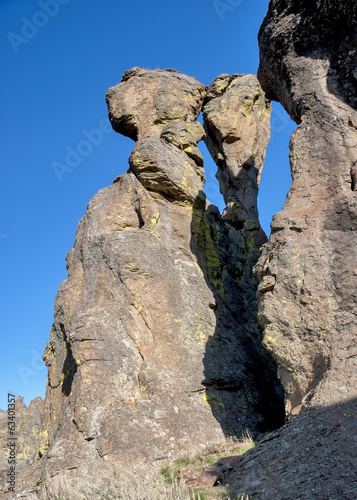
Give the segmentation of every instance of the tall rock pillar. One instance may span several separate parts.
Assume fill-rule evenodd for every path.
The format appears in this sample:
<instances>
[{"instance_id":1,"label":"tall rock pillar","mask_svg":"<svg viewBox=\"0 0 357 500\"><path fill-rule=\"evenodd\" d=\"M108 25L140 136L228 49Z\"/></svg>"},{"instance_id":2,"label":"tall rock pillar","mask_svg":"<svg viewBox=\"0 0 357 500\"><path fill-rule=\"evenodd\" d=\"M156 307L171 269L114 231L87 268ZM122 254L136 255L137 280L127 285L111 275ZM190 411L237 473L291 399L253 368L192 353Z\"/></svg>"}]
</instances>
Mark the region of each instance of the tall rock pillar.
<instances>
[{"instance_id":1,"label":"tall rock pillar","mask_svg":"<svg viewBox=\"0 0 357 500\"><path fill-rule=\"evenodd\" d=\"M247 427L254 434L279 427L284 417L282 406L283 396L274 365L260 345L260 332L256 316L256 279L251 271L265 237L254 215L240 214L239 224L223 219L216 207L207 202L203 189L205 177L202 157L197 144L205 135L202 125L196 121L206 95L206 88L195 79L172 70L149 70L134 68L124 74L122 81L107 92L108 115L115 130L137 141L129 160L130 169L92 199L78 227L75 243L67 258L68 279L62 284L56 299L54 323L44 357L49 373L38 461L29 472L28 484L41 485L47 476L64 470L74 478L109 475L130 470L140 475L143 468L151 472L161 468L176 458L224 441L227 436L240 436ZM255 170L252 181L247 179L249 190L257 191ZM266 144L267 122L263 119L262 132ZM260 90L264 114L267 105Z\"/></svg>"}]
</instances>

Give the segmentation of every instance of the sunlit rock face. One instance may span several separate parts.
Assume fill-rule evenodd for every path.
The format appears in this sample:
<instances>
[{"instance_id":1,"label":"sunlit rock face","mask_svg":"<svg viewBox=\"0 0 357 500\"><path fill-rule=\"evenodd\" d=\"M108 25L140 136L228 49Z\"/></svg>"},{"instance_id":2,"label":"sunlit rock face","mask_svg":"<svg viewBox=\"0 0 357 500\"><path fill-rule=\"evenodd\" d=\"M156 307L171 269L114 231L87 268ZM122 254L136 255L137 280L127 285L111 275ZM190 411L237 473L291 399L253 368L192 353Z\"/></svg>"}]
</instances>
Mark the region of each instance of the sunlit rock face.
<instances>
[{"instance_id":1,"label":"sunlit rock face","mask_svg":"<svg viewBox=\"0 0 357 500\"><path fill-rule=\"evenodd\" d=\"M319 6L302 2L298 8L295 2L272 2L260 33L261 62L259 77L268 96L280 100L292 117L299 125L292 137L290 157L293 182L283 210L273 218L272 235L257 266L257 276L273 275L276 280L274 290L260 296L260 320L265 329L265 344L278 361L281 378L285 387L288 410L301 403L301 399L320 381L333 362L341 357L353 342L355 331L355 275L356 259L355 230L357 226L355 183L354 177L357 160L356 103L356 78L351 67L356 58L354 21L356 12L354 2L318 2ZM350 48L347 56L344 49L348 44Z\"/></svg>"},{"instance_id":2,"label":"sunlit rock face","mask_svg":"<svg viewBox=\"0 0 357 500\"><path fill-rule=\"evenodd\" d=\"M15 402L10 403L10 412L0 410L0 494L7 491L10 485L8 474L12 465L15 469L15 486L17 477L22 474L25 469L34 462L37 454L38 437L40 432L44 400L40 397L32 400L28 407L23 403L23 399L20 395ZM10 396L9 401L13 401ZM9 452L14 452L14 455Z\"/></svg>"},{"instance_id":3,"label":"sunlit rock face","mask_svg":"<svg viewBox=\"0 0 357 500\"><path fill-rule=\"evenodd\" d=\"M237 467L228 480L236 492L244 491L259 498L356 498L355 465L357 458L356 440L345 437L356 434L357 368L356 337L357 258L356 241L357 217L356 171L357 160L356 3L352 1L314 1L272 0L259 34L261 60L258 77L268 98L278 100L298 125L291 139L290 157L293 182L283 209L273 218L271 235L256 266L256 275L260 281L258 296L259 319L264 331L263 343L278 364L278 375L285 389L286 412L294 421L256 449Z\"/></svg>"},{"instance_id":4,"label":"sunlit rock face","mask_svg":"<svg viewBox=\"0 0 357 500\"><path fill-rule=\"evenodd\" d=\"M204 96L206 92L205 86L193 78L173 70L147 70L140 67L129 70L124 74L121 82L108 90L106 97L110 120L115 131L136 140L147 136L159 137L162 130L169 122L180 120L190 122L194 122L200 113Z\"/></svg>"},{"instance_id":5,"label":"sunlit rock face","mask_svg":"<svg viewBox=\"0 0 357 500\"><path fill-rule=\"evenodd\" d=\"M205 125L207 133L206 142L208 148L218 167L217 177L227 207L223 215L225 220L240 228L249 219L258 225L257 195L267 147L270 135L270 121L271 107L255 75L221 75L214 80L208 90L203 112Z\"/></svg>"},{"instance_id":6,"label":"sunlit rock face","mask_svg":"<svg viewBox=\"0 0 357 500\"><path fill-rule=\"evenodd\" d=\"M49 373L38 460L22 481L24 486L42 484L47 474L68 471L71 478L103 476L144 466L153 472L180 456L204 449L231 436L240 436L247 427L254 435L279 427L284 421L283 394L273 361L261 347L261 332L257 320L256 292L258 283L252 272L266 238L256 218L241 213L239 225L222 218L217 208L207 201L203 189L204 179L203 160L197 144L205 135L202 125L195 121L201 109L207 89L196 80L171 70L147 70L136 68L125 73L121 83L108 91L107 98L110 119L116 130L137 140L129 161L130 169L92 199L78 227L75 243L67 258L68 278L61 286L55 302L55 319L44 357ZM252 107L252 121L244 117L252 132L241 138L244 153L229 151L229 165L233 165L235 153L242 168L248 168L246 157L257 158L256 169L261 169L263 152L258 153L254 139L261 125L262 140L258 148L267 143L269 132L267 117L270 109L256 78L241 77L240 83ZM223 138L230 118L236 122L233 111L223 124L215 123L215 146L224 150ZM235 197L235 173L227 169L228 175L221 178L221 189L229 189ZM246 181L256 197L258 174ZM236 186L238 201L242 187Z\"/></svg>"}]
</instances>

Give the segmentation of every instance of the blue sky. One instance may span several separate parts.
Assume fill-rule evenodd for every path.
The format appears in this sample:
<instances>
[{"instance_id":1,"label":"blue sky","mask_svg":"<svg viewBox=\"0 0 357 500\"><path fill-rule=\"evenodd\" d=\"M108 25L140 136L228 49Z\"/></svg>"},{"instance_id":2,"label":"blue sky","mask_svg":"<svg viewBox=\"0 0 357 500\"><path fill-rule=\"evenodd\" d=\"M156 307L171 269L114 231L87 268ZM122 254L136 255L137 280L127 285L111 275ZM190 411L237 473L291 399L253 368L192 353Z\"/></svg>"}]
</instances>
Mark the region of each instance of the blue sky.
<instances>
[{"instance_id":1,"label":"blue sky","mask_svg":"<svg viewBox=\"0 0 357 500\"><path fill-rule=\"evenodd\" d=\"M84 213L88 202L98 190L111 184L114 178L127 170L129 155L135 143L107 129L106 89L118 83L126 70L135 66L150 68L173 68L195 77L207 86L220 73L256 73L258 65L257 32L269 5L267 0L157 0L150 2L146 0L0 0L1 107L0 262L1 269L0 310L1 339L0 408L4 409L8 391L23 395L27 404L35 397L44 395L47 371L41 360L52 322L54 299L61 281L66 278L65 256L73 244L77 224ZM268 150L259 199L260 214L263 227L268 233L272 215L281 209L291 182L288 158L288 142L295 126L280 105L273 103L272 138ZM207 192L210 201L223 208L215 178L215 166L201 143L206 162ZM72 149L81 151L76 160L77 166L58 178L53 168L54 162L66 164L66 156ZM93 129L102 130L91 150L85 149L82 142Z\"/></svg>"}]
</instances>

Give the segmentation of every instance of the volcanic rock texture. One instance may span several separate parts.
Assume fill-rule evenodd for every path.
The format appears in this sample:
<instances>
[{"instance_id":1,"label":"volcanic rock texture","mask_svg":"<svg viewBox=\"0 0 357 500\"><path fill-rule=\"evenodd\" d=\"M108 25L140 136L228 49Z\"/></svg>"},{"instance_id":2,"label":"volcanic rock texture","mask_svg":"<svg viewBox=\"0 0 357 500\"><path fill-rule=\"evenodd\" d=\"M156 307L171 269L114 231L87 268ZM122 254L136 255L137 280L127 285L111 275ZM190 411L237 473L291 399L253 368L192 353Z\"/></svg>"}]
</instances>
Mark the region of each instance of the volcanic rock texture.
<instances>
[{"instance_id":1,"label":"volcanic rock texture","mask_svg":"<svg viewBox=\"0 0 357 500\"><path fill-rule=\"evenodd\" d=\"M10 438L8 424L14 422L15 426L16 447L15 451L16 455L16 465L15 469L18 478L22 474L25 469L34 462L37 452L38 437L40 433L41 420L44 402L40 397L32 400L28 408L24 403L22 397L18 397L15 403L15 420L9 420L7 412L0 410L0 492L6 491L9 485L7 484L9 468L9 450Z\"/></svg>"},{"instance_id":2,"label":"volcanic rock texture","mask_svg":"<svg viewBox=\"0 0 357 500\"><path fill-rule=\"evenodd\" d=\"M31 491L41 486L47 475L69 470L72 477L102 478L116 471L137 470L143 465L154 472L177 457L220 443L227 436L239 436L247 427L254 434L278 428L284 422L283 391L277 378L274 362L261 347L261 332L257 320L257 280L251 272L266 237L257 220L256 197L259 178L269 137L270 106L255 76L223 75L224 88L218 88L217 81L208 89L194 79L172 70L147 70L135 68L125 73L122 82L108 91L107 98L110 119L115 130L137 141L129 160L130 169L92 199L78 228L74 246L67 257L68 278L61 286L55 302L55 319L44 357L49 373L38 460L23 478L21 489ZM225 218L205 199L203 159L196 144L206 135L202 125L196 121L203 103L210 148L219 166L221 188L229 205Z\"/></svg>"},{"instance_id":3,"label":"volcanic rock texture","mask_svg":"<svg viewBox=\"0 0 357 500\"><path fill-rule=\"evenodd\" d=\"M296 499L357 498L356 468L357 460L356 424L357 396L357 248L356 244L357 212L356 174L357 170L356 15L357 6L355 0L315 1L272 0L259 35L261 59L258 77L268 98L280 101L298 126L291 139L291 169L293 182L284 207L272 220L272 233L255 269L260 281L258 297L259 319L264 329L263 343L278 364L278 375L285 389L287 415L296 415L291 423L271 436L241 461L227 480L236 492L247 493L259 499Z\"/></svg>"}]
</instances>

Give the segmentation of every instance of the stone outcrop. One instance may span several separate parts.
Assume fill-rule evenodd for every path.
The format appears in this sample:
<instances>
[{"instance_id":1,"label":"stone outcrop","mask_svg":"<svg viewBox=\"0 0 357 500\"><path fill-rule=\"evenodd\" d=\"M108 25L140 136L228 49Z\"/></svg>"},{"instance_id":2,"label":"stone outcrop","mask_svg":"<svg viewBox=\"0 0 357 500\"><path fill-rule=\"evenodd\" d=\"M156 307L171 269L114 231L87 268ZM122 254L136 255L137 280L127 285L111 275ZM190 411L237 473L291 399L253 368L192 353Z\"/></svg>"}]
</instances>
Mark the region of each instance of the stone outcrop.
<instances>
[{"instance_id":1,"label":"stone outcrop","mask_svg":"<svg viewBox=\"0 0 357 500\"><path fill-rule=\"evenodd\" d=\"M202 102L206 92L205 87L195 79L174 70L157 70L153 71L138 67L126 72L123 76L121 83L109 89L107 93L107 101L110 121L115 131L129 137L135 141L148 136L153 137L159 137L162 130L168 123L178 120L192 122L197 118L202 106Z\"/></svg>"},{"instance_id":2,"label":"stone outcrop","mask_svg":"<svg viewBox=\"0 0 357 500\"><path fill-rule=\"evenodd\" d=\"M285 389L287 415L293 416L293 421L251 452L240 462L227 480L235 492L242 492L264 499L356 498L355 467L357 460L356 430L357 374L356 242L357 210L355 171L357 160L356 4L353 0L338 1L314 1L272 0L259 35L261 61L258 76L268 98L280 101L298 126L291 139L290 159L293 182L282 211L273 218L271 235L256 266L256 273L260 281L258 297L259 319L264 329L264 345L278 363L278 375Z\"/></svg>"},{"instance_id":3,"label":"stone outcrop","mask_svg":"<svg viewBox=\"0 0 357 500\"><path fill-rule=\"evenodd\" d=\"M16 458L16 477L20 477L24 470L35 461L37 453L38 438L40 431L43 408L44 401L40 397L33 400L27 408L22 397L18 397L15 403L15 416ZM8 417L8 412L0 410L0 492L6 491L8 486L7 482L8 478L9 466L8 462L9 456L9 450L8 446L9 442Z\"/></svg>"},{"instance_id":4,"label":"stone outcrop","mask_svg":"<svg viewBox=\"0 0 357 500\"><path fill-rule=\"evenodd\" d=\"M331 3L323 0L315 10L305 1L298 9L292 2L275 1L271 6L260 33L261 61L259 77L268 96L280 100L292 117L299 125L292 137L290 158L293 181L284 209L273 218L272 235L257 266L257 274L262 280L267 275L273 276L276 281L273 292L260 295L260 318L265 330L265 344L277 359L289 406L294 407L317 385L332 364L349 354L348 350L352 348L356 325L355 292L355 231L357 227L356 199L351 173L357 161L356 110L350 104L356 104L356 80L351 73L351 55L344 61L341 52L341 42L354 44L354 24L356 17L356 7L353 1Z\"/></svg>"},{"instance_id":5,"label":"stone outcrop","mask_svg":"<svg viewBox=\"0 0 357 500\"><path fill-rule=\"evenodd\" d=\"M259 228L257 204L258 189L266 151L270 135L270 121L271 107L270 102L266 100L264 94L256 77L252 75L221 75L214 80L208 91L203 112L207 134L206 139L206 144L218 167L217 177L227 207L222 217L236 227L241 228L247 220L251 220Z\"/></svg>"},{"instance_id":6,"label":"stone outcrop","mask_svg":"<svg viewBox=\"0 0 357 500\"><path fill-rule=\"evenodd\" d=\"M182 470L182 478L191 485L225 483L237 494L277 500L341 498L357 498L355 471L357 461L356 426L357 395L356 300L357 158L356 5L353 0L272 0L259 35L261 61L257 80L253 75L221 75L207 88L194 79L172 70L133 69L125 73L122 82L109 90L106 99L113 129L137 141L129 160L130 169L94 197L78 227L74 246L67 257L68 276L56 298L54 323L44 357L49 373L41 430L37 433L42 402L32 403L29 410L18 402L24 437L19 448L20 467L32 463L37 445L37 461L23 472L17 487L23 494L41 491L46 479L64 470L71 479L100 480L128 470L154 472L180 456L217 448L226 436L239 436L247 427L255 436L273 430L242 457L225 458L200 473L190 467ZM280 101L298 126L291 139L291 169L293 181L283 209L272 220L272 233L268 242L259 224L256 197L269 134L270 99ZM217 177L227 206L223 214L205 198L203 159L197 144L204 139L218 167ZM203 110L204 128L196 120ZM36 416L22 420L29 412Z\"/></svg>"},{"instance_id":7,"label":"stone outcrop","mask_svg":"<svg viewBox=\"0 0 357 500\"><path fill-rule=\"evenodd\" d=\"M61 286L55 302L55 319L44 357L49 371L44 413L39 445L39 459L23 478L21 487L31 491L42 485L47 477L67 470L72 478L100 477L144 466L153 472L180 456L215 445L229 436L240 436L247 427L254 435L278 428L284 421L283 392L277 378L275 365L260 345L261 332L257 320L256 292L258 283L251 270L259 255L259 248L266 238L256 218L240 216L240 225L230 224L205 198L203 160L196 143L204 137L203 127L196 121L207 89L194 79L171 70L146 70L136 68L124 74L123 82L108 91L107 98L110 119L116 130L138 140L130 157L130 170L94 197L78 227L75 243L67 258L68 278ZM254 77L235 77L225 94L228 107L239 106L235 90L237 86L253 108L248 143L238 161L240 169L255 170L252 178L257 179L263 154L259 148L268 141L269 129L267 119L269 106ZM240 195L234 196L236 170L232 168L234 151L229 151L226 164L219 167L229 173L220 178L222 191L230 184L230 196L241 201ZM223 139L227 130L215 122L215 146L226 152ZM207 110L220 106L217 96L205 105ZM257 188L250 179L252 191L256 194ZM234 133L241 134L236 123ZM258 133L260 115L263 123Z\"/></svg>"}]
</instances>

